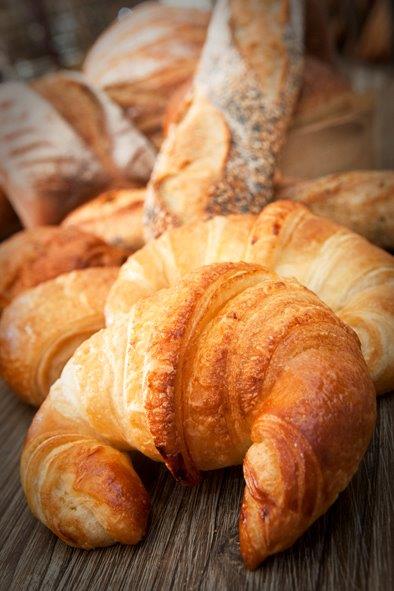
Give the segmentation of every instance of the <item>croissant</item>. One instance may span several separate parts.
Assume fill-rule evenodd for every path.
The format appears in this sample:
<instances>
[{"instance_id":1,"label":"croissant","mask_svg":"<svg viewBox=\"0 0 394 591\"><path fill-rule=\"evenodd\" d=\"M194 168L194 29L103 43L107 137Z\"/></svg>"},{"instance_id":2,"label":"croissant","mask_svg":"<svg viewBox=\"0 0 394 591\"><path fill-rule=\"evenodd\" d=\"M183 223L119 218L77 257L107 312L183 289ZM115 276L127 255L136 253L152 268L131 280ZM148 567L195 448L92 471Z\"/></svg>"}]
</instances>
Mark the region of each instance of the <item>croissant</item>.
<instances>
[{"instance_id":1,"label":"croissant","mask_svg":"<svg viewBox=\"0 0 394 591\"><path fill-rule=\"evenodd\" d=\"M78 348L37 414L29 430L22 455L21 472L23 487L32 512L66 543L87 548L118 543L135 544L145 532L149 499L127 456L118 450L136 449L152 459L163 461L178 481L188 484L197 483L201 472L243 463L246 484L239 523L242 556L248 568L254 568L265 558L290 546L334 501L353 475L370 440L375 420L375 393L355 334L311 292L290 279L283 279L256 264L217 264L197 270L177 285L136 303L126 321L95 334Z\"/></svg>"},{"instance_id":2,"label":"croissant","mask_svg":"<svg viewBox=\"0 0 394 591\"><path fill-rule=\"evenodd\" d=\"M1 115L0 120L0 184L25 226L29 227L60 222L67 213L86 200L96 196L105 189L126 184L146 183L150 175L156 155L148 140L139 132L116 105L101 90L94 87L79 73L59 72L33 82L30 86L21 82L7 82L0 86Z\"/></svg>"},{"instance_id":3,"label":"croissant","mask_svg":"<svg viewBox=\"0 0 394 591\"><path fill-rule=\"evenodd\" d=\"M369 243L361 237L327 219L312 215L304 205L288 201L277 201L267 206L259 216L245 215L223 217L219 216L207 221L193 222L168 231L129 258L110 291L106 306L106 320L109 325L125 315L137 300L174 283L187 272L200 266L217 262L241 260L264 265L284 277L294 277L318 295L340 318L354 329L361 341L363 353L378 393L394 389L394 264L392 256Z\"/></svg>"},{"instance_id":4,"label":"croissant","mask_svg":"<svg viewBox=\"0 0 394 591\"><path fill-rule=\"evenodd\" d=\"M183 106L182 116L177 125L171 126L155 165L148 187L145 205L145 218L149 237L161 234L167 227L216 214L225 214L249 211L257 213L273 196L273 178L278 154L283 142L300 86L302 74L302 12L297 1L278 0L278 2L246 0L219 0L216 5L189 99Z\"/></svg>"},{"instance_id":5,"label":"croissant","mask_svg":"<svg viewBox=\"0 0 394 591\"><path fill-rule=\"evenodd\" d=\"M144 242L142 217L145 194L145 189L115 189L101 195L76 209L63 220L62 225L68 227L73 226L100 237L108 243L119 246L131 253L143 246Z\"/></svg>"},{"instance_id":6,"label":"croissant","mask_svg":"<svg viewBox=\"0 0 394 591\"><path fill-rule=\"evenodd\" d=\"M59 376L65 364L81 342L104 327L104 305L108 292L118 273L118 267L84 269L64 274L28 290L16 297L4 311L0 321L0 373L14 391L26 402L38 407L48 394L50 387Z\"/></svg>"},{"instance_id":7,"label":"croissant","mask_svg":"<svg viewBox=\"0 0 394 591\"><path fill-rule=\"evenodd\" d=\"M387 248L394 249L394 171L353 171L345 173L334 174L314 180L295 183L277 190L275 195L279 199L289 199L299 201L303 203L316 214L325 216L343 225L364 236L377 245Z\"/></svg>"},{"instance_id":8,"label":"croissant","mask_svg":"<svg viewBox=\"0 0 394 591\"><path fill-rule=\"evenodd\" d=\"M126 260L126 254L123 250L107 244L99 238L81 231L75 228L48 227L36 228L19 232L0 245L0 312L16 296L22 292L43 282L70 271L90 267L120 266Z\"/></svg>"}]
</instances>

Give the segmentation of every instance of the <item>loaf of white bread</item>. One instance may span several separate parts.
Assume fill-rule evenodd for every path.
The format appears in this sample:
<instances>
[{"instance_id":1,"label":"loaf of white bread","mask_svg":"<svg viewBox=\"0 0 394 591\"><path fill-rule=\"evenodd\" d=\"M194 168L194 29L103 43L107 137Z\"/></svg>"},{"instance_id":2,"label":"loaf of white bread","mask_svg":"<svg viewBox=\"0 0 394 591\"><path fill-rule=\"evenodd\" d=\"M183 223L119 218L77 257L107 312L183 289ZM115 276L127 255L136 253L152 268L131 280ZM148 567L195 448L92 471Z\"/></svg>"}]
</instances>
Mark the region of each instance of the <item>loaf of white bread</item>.
<instances>
[{"instance_id":1,"label":"loaf of white bread","mask_svg":"<svg viewBox=\"0 0 394 591\"><path fill-rule=\"evenodd\" d=\"M167 5L156 2L143 2L132 10L129 15L116 21L100 36L87 54L83 67L84 72L91 83L104 89L108 95L123 108L141 131L157 144L161 144L161 135L162 119L169 96L194 73L205 38L210 16L208 11L184 7Z\"/></svg>"},{"instance_id":2,"label":"loaf of white bread","mask_svg":"<svg viewBox=\"0 0 394 591\"><path fill-rule=\"evenodd\" d=\"M101 90L93 86L79 73L62 72L44 77L30 85L20 82L8 82L0 85L0 186L10 201L25 226L58 223L70 210L108 187L144 184L149 178L155 157L155 151L149 142L135 127L118 106Z\"/></svg>"}]
</instances>

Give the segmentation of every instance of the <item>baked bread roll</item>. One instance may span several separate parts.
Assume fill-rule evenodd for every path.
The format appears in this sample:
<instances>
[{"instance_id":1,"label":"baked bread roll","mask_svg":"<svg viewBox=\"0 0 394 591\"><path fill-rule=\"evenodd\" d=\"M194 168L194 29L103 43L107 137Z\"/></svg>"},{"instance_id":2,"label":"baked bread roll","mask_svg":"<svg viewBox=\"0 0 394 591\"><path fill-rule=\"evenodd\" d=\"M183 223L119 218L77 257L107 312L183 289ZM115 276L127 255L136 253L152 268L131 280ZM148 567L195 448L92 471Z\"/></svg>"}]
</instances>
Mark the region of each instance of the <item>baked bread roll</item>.
<instances>
[{"instance_id":1,"label":"baked bread roll","mask_svg":"<svg viewBox=\"0 0 394 591\"><path fill-rule=\"evenodd\" d=\"M375 153L373 137L373 101L371 96L354 92L346 79L331 66L306 54L301 90L283 148L279 156L278 173L286 177L305 178L314 178L338 171L346 171L356 168L372 168L375 162ZM177 124L183 115L187 99L192 87L192 78L172 95L167 106L164 122L164 131L167 135L172 124Z\"/></svg>"},{"instance_id":2,"label":"baked bread roll","mask_svg":"<svg viewBox=\"0 0 394 591\"><path fill-rule=\"evenodd\" d=\"M0 183L25 226L30 226L57 223L70 211L84 201L98 194L107 187L146 182L150 175L155 157L154 149L113 102L100 90L93 87L78 73L63 72L47 76L33 83L31 87L21 82L10 82L0 85Z\"/></svg>"},{"instance_id":3,"label":"baked bread roll","mask_svg":"<svg viewBox=\"0 0 394 591\"><path fill-rule=\"evenodd\" d=\"M192 485L198 482L201 472L244 463L245 489L240 518L241 553L248 568L254 568L268 556L289 547L334 501L351 479L370 440L375 420L375 395L357 338L314 294L290 279L282 279L258 265L236 264L215 265L200 269L176 286L137 303L125 322L96 334L79 347L32 422L24 447L21 466L22 484L32 512L58 536L70 545L88 548L116 543L136 544L145 532L149 501L128 457L117 450L136 449L153 459L163 461L178 481Z\"/></svg>"},{"instance_id":4,"label":"baked bread roll","mask_svg":"<svg viewBox=\"0 0 394 591\"><path fill-rule=\"evenodd\" d=\"M326 217L367 238L371 242L386 249L394 249L394 173L390 171L354 171L330 175L313 180L295 182L284 179L275 185L275 199L298 201L304 204L315 214ZM145 195L145 189L120 189L110 191L71 212L62 223L66 226L74 226L100 237L109 243L117 245L133 253L144 245L142 217Z\"/></svg>"},{"instance_id":5,"label":"baked bread roll","mask_svg":"<svg viewBox=\"0 0 394 591\"><path fill-rule=\"evenodd\" d=\"M327 217L345 226L362 235L372 242L384 248L394 249L394 171L354 171L335 174L310 181L300 182L276 189L276 198L300 201L316 214Z\"/></svg>"},{"instance_id":6,"label":"baked bread roll","mask_svg":"<svg viewBox=\"0 0 394 591\"><path fill-rule=\"evenodd\" d=\"M315 214L326 217L367 238L371 242L385 249L394 249L394 173L390 171L353 171L330 175L313 180L301 181L282 179L275 184L275 200L285 200L299 201L308 207ZM142 219L145 195L145 189L120 189L110 191L71 212L62 223L66 226L74 226L100 237L109 243L121 246L130 252L134 252L143 246L144 242Z\"/></svg>"},{"instance_id":7,"label":"baked bread roll","mask_svg":"<svg viewBox=\"0 0 394 591\"><path fill-rule=\"evenodd\" d=\"M145 218L148 236L158 236L168 227L214 215L241 212L259 212L273 197L273 178L278 154L282 145L299 89L302 69L302 17L299 2L239 0L219 0L212 16L207 38L189 98L177 125L172 126L156 162L148 187L145 205Z\"/></svg>"},{"instance_id":8,"label":"baked bread roll","mask_svg":"<svg viewBox=\"0 0 394 591\"><path fill-rule=\"evenodd\" d=\"M392 256L369 243L361 237L325 218L315 216L300 204L288 201L278 201L267 206L259 216L250 215L222 217L218 216L206 222L193 223L168 231L159 239L148 244L129 259L121 269L119 275L110 292L106 306L106 322L111 325L126 315L136 301L173 284L192 269L211 263L227 261L241 261L262 264L282 276L295 278L318 295L341 319L352 327L360 338L362 350L378 393L394 390L394 262Z\"/></svg>"},{"instance_id":9,"label":"baked bread roll","mask_svg":"<svg viewBox=\"0 0 394 591\"><path fill-rule=\"evenodd\" d=\"M56 381L66 363L80 343L99 330L104 327L104 305L109 289L116 277L119 269L110 267L84 269L64 274L26 291L18 296L8 305L0 319L0 373L14 391L26 402L38 407L48 394L50 386Z\"/></svg>"},{"instance_id":10,"label":"baked bread roll","mask_svg":"<svg viewBox=\"0 0 394 591\"><path fill-rule=\"evenodd\" d=\"M180 7L166 6L156 2L145 2L132 9L131 15L117 21L101 35L86 56L83 68L87 77L93 84L103 88L111 99L119 104L142 132L157 145L161 144L162 128L162 119L168 98L174 90L193 74L205 39L210 13L206 11Z\"/></svg>"},{"instance_id":11,"label":"baked bread roll","mask_svg":"<svg viewBox=\"0 0 394 591\"><path fill-rule=\"evenodd\" d=\"M120 246L131 253L142 247L144 243L142 218L145 195L145 189L120 189L107 192L71 212L61 224L67 227L73 226L100 237L108 243Z\"/></svg>"},{"instance_id":12,"label":"baked bread roll","mask_svg":"<svg viewBox=\"0 0 394 591\"><path fill-rule=\"evenodd\" d=\"M0 311L16 296L22 292L43 282L73 270L94 267L120 266L126 260L126 255L123 250L107 244L97 237L81 231L76 228L65 228L48 226L22 231L16 234L0 245Z\"/></svg>"}]
</instances>

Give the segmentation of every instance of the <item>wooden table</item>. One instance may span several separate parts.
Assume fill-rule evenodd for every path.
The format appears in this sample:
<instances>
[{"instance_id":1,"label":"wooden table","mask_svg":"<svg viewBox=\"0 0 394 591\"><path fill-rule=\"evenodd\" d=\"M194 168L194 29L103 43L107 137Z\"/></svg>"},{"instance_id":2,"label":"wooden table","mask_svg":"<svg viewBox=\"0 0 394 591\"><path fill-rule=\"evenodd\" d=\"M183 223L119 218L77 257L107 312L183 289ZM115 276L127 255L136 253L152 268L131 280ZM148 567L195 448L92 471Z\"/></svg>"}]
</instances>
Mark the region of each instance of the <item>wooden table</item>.
<instances>
[{"instance_id":1,"label":"wooden table","mask_svg":"<svg viewBox=\"0 0 394 591\"><path fill-rule=\"evenodd\" d=\"M148 535L137 547L118 546L89 552L67 547L30 515L20 485L18 471L19 455L24 435L34 412L18 401L5 385L1 383L0 400L0 447L1 451L0 522L0 589L9 591L62 590L84 591L89 590L175 591L199 589L213 591L229 590L304 591L388 591L394 588L393 549L394 397L386 396L379 400L379 419L374 438L356 476L328 513L320 519L292 549L267 561L259 570L251 573L244 569L239 553L237 522L243 484L241 469L237 468L209 473L198 487L189 489L176 484L164 468L139 456L135 456L135 465L151 495L153 508Z\"/></svg>"}]
</instances>

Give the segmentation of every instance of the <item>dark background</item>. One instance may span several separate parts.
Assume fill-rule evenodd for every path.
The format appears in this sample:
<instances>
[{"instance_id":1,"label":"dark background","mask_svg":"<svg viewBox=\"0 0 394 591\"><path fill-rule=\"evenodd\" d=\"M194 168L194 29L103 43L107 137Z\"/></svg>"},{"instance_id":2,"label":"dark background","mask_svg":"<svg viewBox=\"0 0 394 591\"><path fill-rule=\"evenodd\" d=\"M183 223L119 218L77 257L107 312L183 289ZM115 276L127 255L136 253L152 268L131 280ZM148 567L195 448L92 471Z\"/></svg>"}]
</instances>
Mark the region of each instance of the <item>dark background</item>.
<instances>
[{"instance_id":1,"label":"dark background","mask_svg":"<svg viewBox=\"0 0 394 591\"><path fill-rule=\"evenodd\" d=\"M139 0L0 0L0 77L5 78L21 78L28 79L62 67L71 68L79 68L87 50L106 26L124 12L138 4ZM327 17L333 44L339 53L355 61L363 61L382 64L393 63L393 0L306 0L307 4L317 6Z\"/></svg>"},{"instance_id":2,"label":"dark background","mask_svg":"<svg viewBox=\"0 0 394 591\"><path fill-rule=\"evenodd\" d=\"M78 68L83 60L85 54L103 29L117 17L122 8L130 8L139 3L137 0L0 0L0 70L3 78L14 77L29 79L59 68Z\"/></svg>"}]
</instances>

